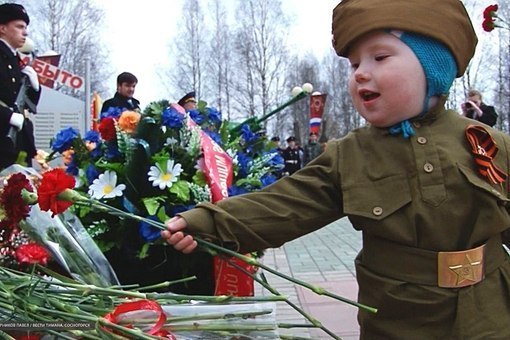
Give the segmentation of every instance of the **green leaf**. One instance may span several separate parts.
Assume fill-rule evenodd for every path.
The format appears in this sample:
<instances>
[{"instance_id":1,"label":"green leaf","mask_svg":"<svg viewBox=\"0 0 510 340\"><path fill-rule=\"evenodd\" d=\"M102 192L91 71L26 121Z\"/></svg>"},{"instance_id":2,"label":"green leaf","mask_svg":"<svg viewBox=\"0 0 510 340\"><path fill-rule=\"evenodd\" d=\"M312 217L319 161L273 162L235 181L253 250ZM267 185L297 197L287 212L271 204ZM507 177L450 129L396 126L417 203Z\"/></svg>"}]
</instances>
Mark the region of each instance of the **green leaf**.
<instances>
[{"instance_id":1,"label":"green leaf","mask_svg":"<svg viewBox=\"0 0 510 340\"><path fill-rule=\"evenodd\" d=\"M253 186L261 186L261 181L257 179L253 178L244 178L239 180L234 183L238 186L248 185Z\"/></svg>"},{"instance_id":2,"label":"green leaf","mask_svg":"<svg viewBox=\"0 0 510 340\"><path fill-rule=\"evenodd\" d=\"M169 191L177 196L181 201L186 202L190 199L190 193L188 183L185 181L180 180L176 182L170 187Z\"/></svg>"},{"instance_id":3,"label":"green leaf","mask_svg":"<svg viewBox=\"0 0 510 340\"><path fill-rule=\"evenodd\" d=\"M144 243L138 254L138 258L141 259L143 259L147 257L148 256L148 252L150 245L149 243Z\"/></svg>"},{"instance_id":4,"label":"green leaf","mask_svg":"<svg viewBox=\"0 0 510 340\"><path fill-rule=\"evenodd\" d=\"M167 221L170 217L165 213L165 209L159 209L158 213L157 211L157 216L159 220L163 222Z\"/></svg>"},{"instance_id":5,"label":"green leaf","mask_svg":"<svg viewBox=\"0 0 510 340\"><path fill-rule=\"evenodd\" d=\"M203 186L207 184L206 180L205 175L202 171L197 171L192 178L193 183L194 183L200 186Z\"/></svg>"},{"instance_id":6,"label":"green leaf","mask_svg":"<svg viewBox=\"0 0 510 340\"><path fill-rule=\"evenodd\" d=\"M165 198L164 196L159 196L155 197L143 198L142 201L149 215L156 215L157 211L160 207L162 202L164 202Z\"/></svg>"}]
</instances>

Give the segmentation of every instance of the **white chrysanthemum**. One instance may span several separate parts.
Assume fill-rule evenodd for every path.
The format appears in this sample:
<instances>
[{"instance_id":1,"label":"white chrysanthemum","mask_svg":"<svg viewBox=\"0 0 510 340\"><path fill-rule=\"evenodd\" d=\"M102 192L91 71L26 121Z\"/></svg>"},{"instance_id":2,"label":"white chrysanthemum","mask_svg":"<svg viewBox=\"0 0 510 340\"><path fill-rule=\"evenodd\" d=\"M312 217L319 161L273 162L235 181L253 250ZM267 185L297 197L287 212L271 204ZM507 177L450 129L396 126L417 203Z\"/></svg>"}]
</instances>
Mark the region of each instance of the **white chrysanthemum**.
<instances>
[{"instance_id":1,"label":"white chrysanthemum","mask_svg":"<svg viewBox=\"0 0 510 340\"><path fill-rule=\"evenodd\" d=\"M166 171L160 168L159 165L153 166L150 167L150 171L148 173L149 179L154 187L158 187L162 190L168 187L169 189L172 185L172 184L178 180L178 178L183 171L180 163L174 164L174 160L168 160L167 163Z\"/></svg>"},{"instance_id":2,"label":"white chrysanthemum","mask_svg":"<svg viewBox=\"0 0 510 340\"><path fill-rule=\"evenodd\" d=\"M127 187L123 184L119 184L117 187L117 174L113 171L107 170L97 178L93 182L89 187L89 191L88 192L91 197L95 199L107 198L111 198L123 195L123 191Z\"/></svg>"}]
</instances>

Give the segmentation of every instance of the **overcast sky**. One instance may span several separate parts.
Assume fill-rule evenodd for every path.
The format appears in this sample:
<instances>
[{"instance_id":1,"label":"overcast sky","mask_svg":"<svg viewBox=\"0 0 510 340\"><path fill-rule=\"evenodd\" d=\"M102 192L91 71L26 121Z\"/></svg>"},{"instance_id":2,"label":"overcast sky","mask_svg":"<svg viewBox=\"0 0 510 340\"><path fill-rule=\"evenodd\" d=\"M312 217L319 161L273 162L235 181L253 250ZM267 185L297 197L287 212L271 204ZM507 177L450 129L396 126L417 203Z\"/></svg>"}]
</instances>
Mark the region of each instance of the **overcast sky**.
<instances>
[{"instance_id":1,"label":"overcast sky","mask_svg":"<svg viewBox=\"0 0 510 340\"><path fill-rule=\"evenodd\" d=\"M104 39L110 48L114 75L110 81L111 85L111 96L115 90L115 78L118 73L128 71L136 75L139 80L135 95L141 102L143 107L152 101L162 99L176 100L179 98L168 98L169 94L165 92L160 82L158 75L163 65L168 65L168 46L176 31L181 19L181 11L183 0L96 0L97 4L106 11ZM291 48L298 48L303 52L312 50L323 56L331 47L331 20L332 10L339 0L319 0L313 1L291 0L282 0L284 11L295 18L295 23L289 27Z\"/></svg>"},{"instance_id":2,"label":"overcast sky","mask_svg":"<svg viewBox=\"0 0 510 340\"><path fill-rule=\"evenodd\" d=\"M181 19L181 9L184 0L94 0L106 11L104 39L110 48L114 75L110 81L111 85L111 96L115 90L115 78L118 73L125 71L129 71L135 74L139 80L135 95L141 102L143 107L152 101L162 99L176 100L179 98L169 98L169 94L165 92L158 76L163 65L168 65L168 46L176 31ZM331 49L331 22L332 10L340 0L317 0L313 1L295 0L281 0L284 11L294 19L294 23L289 28L289 47L294 50L315 52L319 58ZM480 40L479 48L486 43L486 37L490 34L481 31L481 20L483 8L493 3L493 0L477 0L477 9L468 8ZM227 3L232 3L232 0L223 0Z\"/></svg>"}]
</instances>

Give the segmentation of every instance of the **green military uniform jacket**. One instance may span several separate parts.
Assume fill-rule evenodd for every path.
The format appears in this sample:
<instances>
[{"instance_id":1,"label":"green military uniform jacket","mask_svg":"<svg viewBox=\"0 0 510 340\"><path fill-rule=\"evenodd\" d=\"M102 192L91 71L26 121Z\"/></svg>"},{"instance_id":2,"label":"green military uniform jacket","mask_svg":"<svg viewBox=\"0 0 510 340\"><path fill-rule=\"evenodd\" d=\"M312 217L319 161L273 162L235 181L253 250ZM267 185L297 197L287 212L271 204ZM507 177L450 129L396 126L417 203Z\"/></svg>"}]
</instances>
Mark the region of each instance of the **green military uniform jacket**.
<instances>
[{"instance_id":1,"label":"green military uniform jacket","mask_svg":"<svg viewBox=\"0 0 510 340\"><path fill-rule=\"evenodd\" d=\"M328 143L325 152L300 171L260 191L221 201L216 204L205 203L182 215L188 223L190 233L214 240L223 245L244 252L279 246L286 242L322 227L346 215L355 228L363 232L363 248L356 261L359 302L378 308L377 314L360 311L358 315L363 339L510 339L510 262L502 249L500 235L510 226L508 185L510 180L498 185L492 185L479 174L465 132L469 124L480 124L443 108L445 98L440 103L423 117L411 120L416 134L407 139L389 134L387 130L368 126L353 131L342 139ZM496 245L488 255L485 279L477 284L462 288L438 288L437 271L434 267L435 257L428 261L421 255L410 257L408 252L399 257L400 249L430 252L466 250L496 239ZM503 172L510 173L510 136L485 126L500 148L494 162Z\"/></svg>"}]
</instances>

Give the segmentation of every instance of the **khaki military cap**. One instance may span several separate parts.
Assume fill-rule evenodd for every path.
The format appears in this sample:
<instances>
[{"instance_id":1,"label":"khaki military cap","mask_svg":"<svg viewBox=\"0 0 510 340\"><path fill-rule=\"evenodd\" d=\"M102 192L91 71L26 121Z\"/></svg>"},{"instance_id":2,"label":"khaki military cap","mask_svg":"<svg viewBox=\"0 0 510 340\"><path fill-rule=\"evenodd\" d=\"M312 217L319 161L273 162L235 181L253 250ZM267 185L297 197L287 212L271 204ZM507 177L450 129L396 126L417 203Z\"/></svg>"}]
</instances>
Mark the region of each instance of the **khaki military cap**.
<instances>
[{"instance_id":1,"label":"khaki military cap","mask_svg":"<svg viewBox=\"0 0 510 340\"><path fill-rule=\"evenodd\" d=\"M333 35L333 47L339 56L347 57L349 49L354 41L370 31L381 29L392 29L411 32L431 37L445 44L451 51L455 58L458 69L457 77L461 77L474 54L477 42L477 38L470 19L463 4L458 0L344 0L337 5L333 11L332 31Z\"/></svg>"}]
</instances>

